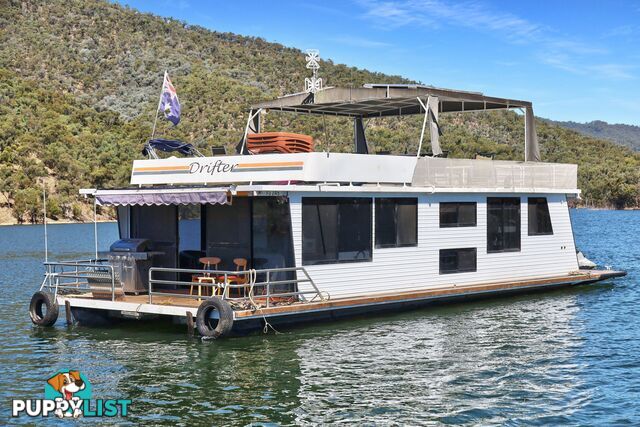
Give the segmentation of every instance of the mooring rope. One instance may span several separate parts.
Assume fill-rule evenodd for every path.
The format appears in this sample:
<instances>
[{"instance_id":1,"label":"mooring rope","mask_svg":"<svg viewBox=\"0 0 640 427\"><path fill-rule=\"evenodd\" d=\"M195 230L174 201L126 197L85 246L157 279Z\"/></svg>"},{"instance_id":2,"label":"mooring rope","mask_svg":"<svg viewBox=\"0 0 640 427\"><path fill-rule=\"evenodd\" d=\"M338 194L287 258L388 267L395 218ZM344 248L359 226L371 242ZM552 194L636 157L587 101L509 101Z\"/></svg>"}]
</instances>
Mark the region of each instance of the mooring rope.
<instances>
[{"instance_id":1,"label":"mooring rope","mask_svg":"<svg viewBox=\"0 0 640 427\"><path fill-rule=\"evenodd\" d=\"M253 298L253 292L254 288L257 278L257 271L254 269L250 269L248 273L249 283L249 300L252 306L254 311L258 311L262 316L265 325L263 329L263 333L267 334L270 327L276 334L281 333L275 329L267 320L262 308Z\"/></svg>"}]
</instances>

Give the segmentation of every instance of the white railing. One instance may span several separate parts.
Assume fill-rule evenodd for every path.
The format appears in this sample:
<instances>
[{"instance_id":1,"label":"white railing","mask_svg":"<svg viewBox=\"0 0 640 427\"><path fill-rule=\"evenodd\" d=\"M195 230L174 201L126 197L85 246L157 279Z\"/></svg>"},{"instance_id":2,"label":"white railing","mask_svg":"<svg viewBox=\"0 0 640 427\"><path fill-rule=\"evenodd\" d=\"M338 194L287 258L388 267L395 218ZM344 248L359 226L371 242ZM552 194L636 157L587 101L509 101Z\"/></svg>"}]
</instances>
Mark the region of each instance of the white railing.
<instances>
[{"instance_id":1,"label":"white railing","mask_svg":"<svg viewBox=\"0 0 640 427\"><path fill-rule=\"evenodd\" d=\"M451 188L514 189L551 189L570 190L577 189L577 166L569 164L560 164L536 162L527 162L457 159L423 157L418 160L412 183L413 186L422 186L440 188Z\"/></svg>"},{"instance_id":2,"label":"white railing","mask_svg":"<svg viewBox=\"0 0 640 427\"><path fill-rule=\"evenodd\" d=\"M210 295L215 295L231 302L246 302L255 307L263 304L267 307L273 306L274 300L289 300L293 302L308 302L318 300L323 301L328 298L321 293L307 272L303 267L295 267L240 271L225 271L165 268L153 267L149 269L149 303L152 304L154 296L185 298L200 300ZM158 274L187 274L192 276L192 280L201 281L189 281L171 280L158 278ZM292 288L292 290L284 292L273 288L276 286ZM290 274L293 278L278 278L273 276ZM199 288L197 295L191 292L195 287ZM177 291L181 289L188 289L189 293ZM201 292L202 287L206 292Z\"/></svg>"},{"instance_id":3,"label":"white railing","mask_svg":"<svg viewBox=\"0 0 640 427\"><path fill-rule=\"evenodd\" d=\"M87 260L80 260L53 262L45 262L45 277L39 290L46 290L52 293L56 296L59 294L67 295L72 294L80 294L99 291L105 295L109 294L112 301L115 300L116 293L121 293L121 285L115 274L113 266L107 263L106 259L91 259Z\"/></svg>"},{"instance_id":4,"label":"white railing","mask_svg":"<svg viewBox=\"0 0 640 427\"><path fill-rule=\"evenodd\" d=\"M323 301L329 298L320 292L304 267L277 268L241 271L225 271L152 267L149 271L148 296L150 305L154 303L154 297L174 297L199 300L215 295L230 302L247 303L252 307L263 306L270 307L277 301L300 302ZM109 298L113 301L124 293L116 270L104 259L45 262L45 276L40 288L56 295L84 295L94 297ZM192 281L184 281L161 278L161 274L174 275L186 274L192 277ZM195 288L199 289L197 294L190 292ZM188 288L188 293L179 291ZM290 288L286 292L282 288Z\"/></svg>"}]
</instances>

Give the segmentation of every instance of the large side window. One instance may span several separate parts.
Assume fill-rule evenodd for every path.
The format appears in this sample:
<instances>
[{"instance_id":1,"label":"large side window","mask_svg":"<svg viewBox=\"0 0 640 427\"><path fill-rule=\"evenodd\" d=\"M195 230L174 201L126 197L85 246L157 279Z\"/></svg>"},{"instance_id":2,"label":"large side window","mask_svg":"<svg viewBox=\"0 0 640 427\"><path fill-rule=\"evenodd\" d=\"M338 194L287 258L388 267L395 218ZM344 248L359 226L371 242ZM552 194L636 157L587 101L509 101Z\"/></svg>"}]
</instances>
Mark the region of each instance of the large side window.
<instances>
[{"instance_id":1,"label":"large side window","mask_svg":"<svg viewBox=\"0 0 640 427\"><path fill-rule=\"evenodd\" d=\"M487 252L490 253L512 251L519 251L521 247L521 236L520 232L521 228L520 198L487 198Z\"/></svg>"},{"instance_id":2,"label":"large side window","mask_svg":"<svg viewBox=\"0 0 640 427\"><path fill-rule=\"evenodd\" d=\"M208 257L217 257L221 259L218 270L236 270L236 265L232 262L236 257L251 260L252 221L251 216L251 199L247 197L234 197L232 205L211 204L206 206L205 219L206 219L205 230L206 239L204 248Z\"/></svg>"},{"instance_id":3,"label":"large side window","mask_svg":"<svg viewBox=\"0 0 640 427\"><path fill-rule=\"evenodd\" d=\"M376 248L385 248L415 246L417 245L417 198L376 198L375 203L375 244Z\"/></svg>"},{"instance_id":4,"label":"large side window","mask_svg":"<svg viewBox=\"0 0 640 427\"><path fill-rule=\"evenodd\" d=\"M444 274L468 272L473 272L477 271L477 252L476 248L461 248L459 249L441 249L439 253L439 270L440 274Z\"/></svg>"},{"instance_id":5,"label":"large side window","mask_svg":"<svg viewBox=\"0 0 640 427\"><path fill-rule=\"evenodd\" d=\"M372 202L370 198L306 198L302 198L302 259L303 265L366 261L371 261L372 245Z\"/></svg>"},{"instance_id":6,"label":"large side window","mask_svg":"<svg viewBox=\"0 0 640 427\"><path fill-rule=\"evenodd\" d=\"M528 236L541 235L553 235L553 230L548 205L546 197L538 197L534 198L528 198Z\"/></svg>"},{"instance_id":7,"label":"large side window","mask_svg":"<svg viewBox=\"0 0 640 427\"><path fill-rule=\"evenodd\" d=\"M468 227L477 225L477 206L476 202L442 202L439 204L440 216L440 228L459 227Z\"/></svg>"}]
</instances>

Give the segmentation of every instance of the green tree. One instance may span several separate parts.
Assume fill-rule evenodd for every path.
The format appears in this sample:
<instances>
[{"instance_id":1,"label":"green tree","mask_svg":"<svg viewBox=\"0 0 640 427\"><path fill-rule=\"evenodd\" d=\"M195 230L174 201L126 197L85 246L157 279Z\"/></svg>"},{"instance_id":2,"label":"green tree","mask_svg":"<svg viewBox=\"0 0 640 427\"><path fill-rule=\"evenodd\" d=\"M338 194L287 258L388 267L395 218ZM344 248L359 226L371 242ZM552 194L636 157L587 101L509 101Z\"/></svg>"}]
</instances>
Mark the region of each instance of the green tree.
<instances>
[{"instance_id":1,"label":"green tree","mask_svg":"<svg viewBox=\"0 0 640 427\"><path fill-rule=\"evenodd\" d=\"M14 198L13 214L19 224L26 220L33 224L37 223L43 218L42 207L42 203L39 191L33 188L27 188L29 189L18 190Z\"/></svg>"}]
</instances>

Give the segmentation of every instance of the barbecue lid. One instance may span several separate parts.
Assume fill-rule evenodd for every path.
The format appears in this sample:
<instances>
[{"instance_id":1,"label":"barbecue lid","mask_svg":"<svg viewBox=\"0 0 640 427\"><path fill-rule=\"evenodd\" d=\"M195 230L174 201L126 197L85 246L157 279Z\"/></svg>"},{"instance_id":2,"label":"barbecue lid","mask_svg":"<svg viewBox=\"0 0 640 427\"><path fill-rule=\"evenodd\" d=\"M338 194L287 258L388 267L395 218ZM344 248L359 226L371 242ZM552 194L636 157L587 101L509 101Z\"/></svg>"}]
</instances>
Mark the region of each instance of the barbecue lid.
<instances>
[{"instance_id":1,"label":"barbecue lid","mask_svg":"<svg viewBox=\"0 0 640 427\"><path fill-rule=\"evenodd\" d=\"M149 239L135 238L124 238L126 239L121 239L113 243L110 247L110 252L145 252L151 250L151 242Z\"/></svg>"}]
</instances>

